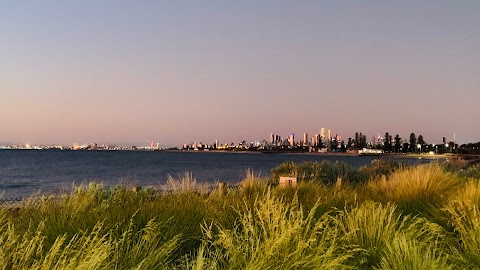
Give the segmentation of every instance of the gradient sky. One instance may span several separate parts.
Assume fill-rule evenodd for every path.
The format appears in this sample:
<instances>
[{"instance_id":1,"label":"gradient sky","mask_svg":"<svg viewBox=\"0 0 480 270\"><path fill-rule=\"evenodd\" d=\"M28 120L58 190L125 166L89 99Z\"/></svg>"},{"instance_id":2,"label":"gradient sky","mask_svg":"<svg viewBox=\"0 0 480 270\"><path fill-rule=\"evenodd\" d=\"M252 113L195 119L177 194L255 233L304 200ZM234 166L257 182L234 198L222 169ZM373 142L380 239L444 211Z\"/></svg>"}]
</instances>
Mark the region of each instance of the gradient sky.
<instances>
[{"instance_id":1,"label":"gradient sky","mask_svg":"<svg viewBox=\"0 0 480 270\"><path fill-rule=\"evenodd\" d=\"M407 139L411 131L423 135L428 142L441 142L442 135L451 140L455 131L459 142L480 141L480 1L285 1L281 0L263 1L20 1L3 1L0 11L0 142L48 144L59 143L66 144L92 142L143 145L152 138L164 145L179 145L185 142L200 141L211 143L216 139L227 143L242 140L266 139L270 131L283 136L294 133L300 138L303 131L312 135L324 127L347 138L359 131L369 135L389 133Z\"/></svg>"}]
</instances>

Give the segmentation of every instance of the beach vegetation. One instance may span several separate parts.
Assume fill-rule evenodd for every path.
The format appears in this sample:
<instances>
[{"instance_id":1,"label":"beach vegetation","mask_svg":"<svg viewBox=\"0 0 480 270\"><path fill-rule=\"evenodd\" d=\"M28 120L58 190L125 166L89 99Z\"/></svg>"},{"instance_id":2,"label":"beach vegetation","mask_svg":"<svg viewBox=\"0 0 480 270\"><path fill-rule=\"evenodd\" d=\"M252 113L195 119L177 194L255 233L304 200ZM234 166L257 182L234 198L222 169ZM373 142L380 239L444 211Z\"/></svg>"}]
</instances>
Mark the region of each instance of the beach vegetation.
<instances>
[{"instance_id":1,"label":"beach vegetation","mask_svg":"<svg viewBox=\"0 0 480 270\"><path fill-rule=\"evenodd\" d=\"M311 163L283 163L273 169L271 176L263 177L249 170L242 181L234 186L219 182L212 186L196 180L190 172L176 178L172 177L162 186L154 187L125 186L107 187L95 182L73 188L69 194L33 196L19 203L0 206L0 269L478 269L480 264L480 180L476 175L478 167L454 171L441 164L406 166L381 160L367 167L355 168L342 163L315 162ZM280 176L296 176L300 180L297 185L287 186L274 185L274 180Z\"/></svg>"}]
</instances>

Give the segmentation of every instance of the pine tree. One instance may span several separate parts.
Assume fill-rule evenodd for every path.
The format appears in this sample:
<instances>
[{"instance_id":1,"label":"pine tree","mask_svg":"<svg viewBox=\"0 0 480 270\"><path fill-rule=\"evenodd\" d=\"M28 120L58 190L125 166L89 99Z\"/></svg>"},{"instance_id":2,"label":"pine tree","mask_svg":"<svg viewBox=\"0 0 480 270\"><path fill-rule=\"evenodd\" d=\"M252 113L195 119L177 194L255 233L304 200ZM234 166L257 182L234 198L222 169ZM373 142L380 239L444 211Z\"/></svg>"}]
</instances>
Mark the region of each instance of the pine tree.
<instances>
[{"instance_id":1,"label":"pine tree","mask_svg":"<svg viewBox=\"0 0 480 270\"><path fill-rule=\"evenodd\" d=\"M396 153L400 152L401 146L401 139L399 135L397 134L394 139L395 141L394 149L395 153Z\"/></svg>"},{"instance_id":2,"label":"pine tree","mask_svg":"<svg viewBox=\"0 0 480 270\"><path fill-rule=\"evenodd\" d=\"M391 141L391 137L387 131L385 134L384 141L384 145L383 149L384 151L389 153L390 151L391 153L391 146L392 148Z\"/></svg>"},{"instance_id":3,"label":"pine tree","mask_svg":"<svg viewBox=\"0 0 480 270\"><path fill-rule=\"evenodd\" d=\"M417 141L415 133L411 133L410 135L410 139L409 143L410 142L409 146L410 152L414 152L416 147L416 143Z\"/></svg>"}]
</instances>

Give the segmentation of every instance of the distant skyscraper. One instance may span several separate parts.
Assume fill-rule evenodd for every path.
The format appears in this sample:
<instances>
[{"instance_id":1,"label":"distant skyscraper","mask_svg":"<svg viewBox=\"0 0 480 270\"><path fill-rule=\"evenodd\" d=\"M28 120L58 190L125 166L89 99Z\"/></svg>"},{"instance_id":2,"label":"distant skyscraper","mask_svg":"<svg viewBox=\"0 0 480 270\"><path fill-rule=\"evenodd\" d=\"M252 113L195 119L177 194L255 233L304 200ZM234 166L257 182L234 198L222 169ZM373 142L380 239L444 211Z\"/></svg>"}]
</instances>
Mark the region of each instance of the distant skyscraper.
<instances>
[{"instance_id":1,"label":"distant skyscraper","mask_svg":"<svg viewBox=\"0 0 480 270\"><path fill-rule=\"evenodd\" d=\"M328 140L331 140L331 136L332 132L329 128L328 133Z\"/></svg>"},{"instance_id":2,"label":"distant skyscraper","mask_svg":"<svg viewBox=\"0 0 480 270\"><path fill-rule=\"evenodd\" d=\"M325 128L321 128L320 135L321 138L324 139L325 139Z\"/></svg>"},{"instance_id":3,"label":"distant skyscraper","mask_svg":"<svg viewBox=\"0 0 480 270\"><path fill-rule=\"evenodd\" d=\"M295 142L294 139L294 134L291 134L289 137L289 143L291 147L293 147Z\"/></svg>"},{"instance_id":4,"label":"distant skyscraper","mask_svg":"<svg viewBox=\"0 0 480 270\"><path fill-rule=\"evenodd\" d=\"M271 144L274 144L276 140L275 141L276 138L274 134L275 133L270 133L270 140L269 140Z\"/></svg>"},{"instance_id":5,"label":"distant skyscraper","mask_svg":"<svg viewBox=\"0 0 480 270\"><path fill-rule=\"evenodd\" d=\"M321 138L322 137L318 134L315 134L315 145L313 146L320 146Z\"/></svg>"},{"instance_id":6,"label":"distant skyscraper","mask_svg":"<svg viewBox=\"0 0 480 270\"><path fill-rule=\"evenodd\" d=\"M309 134L305 133L303 135L303 144L304 146L308 145L308 135Z\"/></svg>"},{"instance_id":7,"label":"distant skyscraper","mask_svg":"<svg viewBox=\"0 0 480 270\"><path fill-rule=\"evenodd\" d=\"M215 149L219 149L219 141L217 140L215 140Z\"/></svg>"}]
</instances>

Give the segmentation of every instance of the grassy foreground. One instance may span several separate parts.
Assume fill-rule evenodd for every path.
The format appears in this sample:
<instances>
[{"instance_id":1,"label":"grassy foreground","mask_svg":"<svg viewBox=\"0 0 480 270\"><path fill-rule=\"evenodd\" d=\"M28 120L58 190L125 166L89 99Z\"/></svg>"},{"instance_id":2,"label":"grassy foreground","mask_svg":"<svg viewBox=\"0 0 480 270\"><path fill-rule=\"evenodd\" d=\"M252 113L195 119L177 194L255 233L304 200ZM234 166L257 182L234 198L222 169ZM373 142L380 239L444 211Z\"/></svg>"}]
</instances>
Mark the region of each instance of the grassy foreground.
<instances>
[{"instance_id":1,"label":"grassy foreground","mask_svg":"<svg viewBox=\"0 0 480 270\"><path fill-rule=\"evenodd\" d=\"M299 163L285 163L272 170L272 179L259 179L251 172L238 187L209 191L189 174L179 179L168 179L167 188L172 192L160 193L153 189L134 190L123 186L105 188L95 183L75 188L73 192L60 198L46 197L28 200L18 207L0 207L0 269L437 269L480 269L480 171L478 167L457 171L448 166L438 165L426 165L407 168L394 164L376 164L356 170L343 163ZM273 184L279 175L295 175L303 181L296 187L280 187Z\"/></svg>"}]
</instances>

